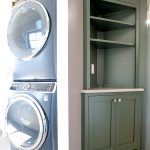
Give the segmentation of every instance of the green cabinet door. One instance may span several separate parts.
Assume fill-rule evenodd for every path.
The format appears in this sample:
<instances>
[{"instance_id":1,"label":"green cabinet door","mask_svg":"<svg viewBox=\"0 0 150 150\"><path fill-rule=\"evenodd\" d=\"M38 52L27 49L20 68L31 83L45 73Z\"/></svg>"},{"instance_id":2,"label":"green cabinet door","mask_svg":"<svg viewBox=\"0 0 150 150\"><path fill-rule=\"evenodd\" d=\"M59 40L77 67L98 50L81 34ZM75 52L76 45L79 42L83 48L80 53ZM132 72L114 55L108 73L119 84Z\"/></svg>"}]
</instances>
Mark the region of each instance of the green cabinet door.
<instances>
[{"instance_id":1,"label":"green cabinet door","mask_svg":"<svg viewBox=\"0 0 150 150\"><path fill-rule=\"evenodd\" d=\"M91 96L93 97L89 97L89 149L87 150L114 150L115 136L115 106L113 102L112 104L112 97L110 96Z\"/></svg>"},{"instance_id":2,"label":"green cabinet door","mask_svg":"<svg viewBox=\"0 0 150 150\"><path fill-rule=\"evenodd\" d=\"M118 98L118 102L116 106L116 144L115 149L118 150L132 150L135 148L139 147L139 143L140 127L140 102L139 95L119 95Z\"/></svg>"},{"instance_id":3,"label":"green cabinet door","mask_svg":"<svg viewBox=\"0 0 150 150\"><path fill-rule=\"evenodd\" d=\"M130 94L126 93L121 95L115 94L110 95L108 94L83 94L82 97L82 150L139 150L140 144L140 131L141 103L141 94Z\"/></svg>"}]
</instances>

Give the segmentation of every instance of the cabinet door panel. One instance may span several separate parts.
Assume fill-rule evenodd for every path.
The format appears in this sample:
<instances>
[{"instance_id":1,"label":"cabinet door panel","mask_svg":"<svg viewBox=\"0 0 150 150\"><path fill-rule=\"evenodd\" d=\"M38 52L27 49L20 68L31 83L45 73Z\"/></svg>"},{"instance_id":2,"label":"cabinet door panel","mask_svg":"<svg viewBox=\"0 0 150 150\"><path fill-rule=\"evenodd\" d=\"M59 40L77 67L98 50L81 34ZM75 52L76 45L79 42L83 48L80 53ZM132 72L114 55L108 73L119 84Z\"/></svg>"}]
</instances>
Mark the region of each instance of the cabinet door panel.
<instances>
[{"instance_id":1,"label":"cabinet door panel","mask_svg":"<svg viewBox=\"0 0 150 150\"><path fill-rule=\"evenodd\" d=\"M117 104L117 108L116 119L117 120L116 125L116 148L117 150L121 150L129 148L136 147L138 142L139 128L139 100L137 96L127 95L123 96L118 96L120 97L122 101L121 102Z\"/></svg>"},{"instance_id":2,"label":"cabinet door panel","mask_svg":"<svg viewBox=\"0 0 150 150\"><path fill-rule=\"evenodd\" d=\"M113 98L109 96L93 96L89 98L89 150L113 150L114 148L114 138L115 134L114 132L115 114L114 105L111 100Z\"/></svg>"}]
</instances>

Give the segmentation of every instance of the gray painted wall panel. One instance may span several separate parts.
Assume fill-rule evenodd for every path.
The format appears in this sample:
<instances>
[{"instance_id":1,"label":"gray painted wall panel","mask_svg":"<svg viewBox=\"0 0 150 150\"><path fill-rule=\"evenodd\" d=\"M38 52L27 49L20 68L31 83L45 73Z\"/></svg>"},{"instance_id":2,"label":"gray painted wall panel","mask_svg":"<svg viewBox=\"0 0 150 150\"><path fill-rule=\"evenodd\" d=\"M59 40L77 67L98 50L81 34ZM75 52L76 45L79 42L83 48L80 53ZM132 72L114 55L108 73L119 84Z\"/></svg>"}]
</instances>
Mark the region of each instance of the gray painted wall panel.
<instances>
[{"instance_id":1,"label":"gray painted wall panel","mask_svg":"<svg viewBox=\"0 0 150 150\"><path fill-rule=\"evenodd\" d=\"M150 141L149 143L150 135L150 115L149 117L150 111L150 91L149 93L150 87L150 41L149 43L150 39L150 27L146 28L148 29L147 32L147 38L148 36L147 41L147 47L148 45L147 50L148 50L147 59L148 57L147 62L148 65L147 70L147 98L144 104L145 109L144 107L143 111L144 110L143 118L145 121L145 128L143 130L145 129L145 144L143 143L145 146L145 150L149 150L150 148Z\"/></svg>"},{"instance_id":2,"label":"gray painted wall panel","mask_svg":"<svg viewBox=\"0 0 150 150\"><path fill-rule=\"evenodd\" d=\"M149 111L150 107L149 102L150 95L148 94L150 89L150 87L148 87L148 84L150 84L150 78L148 74L147 73L149 69L150 62L149 62L150 56L148 53L147 55L147 50L150 51L147 48L147 29L146 25L147 9L147 0L138 0L139 4L138 6L140 9L138 18L139 24L138 23L139 33L138 32L139 40L137 47L138 45L139 50L138 55L139 55L138 59L139 69L137 69L138 76L137 77L137 87L142 87L146 90L145 91L143 95L142 102L143 107L142 112L142 134L143 134L141 138L141 150L150 150L150 144L149 140L150 134L150 126L149 115ZM147 59L148 60L148 64L147 61Z\"/></svg>"},{"instance_id":3,"label":"gray painted wall panel","mask_svg":"<svg viewBox=\"0 0 150 150\"><path fill-rule=\"evenodd\" d=\"M69 150L81 150L81 97L80 93L83 88L83 1L81 0L70 0L68 1L69 9L69 23L68 36L69 42L68 40L69 62Z\"/></svg>"},{"instance_id":4,"label":"gray painted wall panel","mask_svg":"<svg viewBox=\"0 0 150 150\"><path fill-rule=\"evenodd\" d=\"M106 51L105 52L105 58L104 62L105 74L104 78L105 84L104 86L107 87L134 87L135 69L135 62L134 58L135 52L134 48L122 49L124 48L119 48L117 49L110 49Z\"/></svg>"}]
</instances>

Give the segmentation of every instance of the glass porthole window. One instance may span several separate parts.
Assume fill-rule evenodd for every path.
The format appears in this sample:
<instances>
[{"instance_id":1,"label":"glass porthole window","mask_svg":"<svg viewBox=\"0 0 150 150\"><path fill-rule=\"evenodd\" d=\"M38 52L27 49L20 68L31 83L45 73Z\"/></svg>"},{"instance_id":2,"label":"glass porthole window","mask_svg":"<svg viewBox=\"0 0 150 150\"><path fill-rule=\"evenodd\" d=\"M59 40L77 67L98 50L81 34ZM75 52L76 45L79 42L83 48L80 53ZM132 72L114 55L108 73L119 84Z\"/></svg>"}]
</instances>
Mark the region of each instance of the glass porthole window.
<instances>
[{"instance_id":1,"label":"glass porthole window","mask_svg":"<svg viewBox=\"0 0 150 150\"><path fill-rule=\"evenodd\" d=\"M25 150L38 150L43 144L46 138L48 130L47 127L47 121L44 113L41 107L36 100L36 99L26 94L18 94L11 98L10 102L7 108L6 115L6 128L8 136L11 141L18 149Z\"/></svg>"},{"instance_id":2,"label":"glass porthole window","mask_svg":"<svg viewBox=\"0 0 150 150\"><path fill-rule=\"evenodd\" d=\"M29 60L41 52L43 47L47 40L50 31L51 25L50 18L47 11L43 5L39 2L37 1L33 1L27 0L29 1L23 1L19 2L14 6L12 10L10 19L8 24L7 37L9 47L13 54L19 59L25 60Z\"/></svg>"}]
</instances>

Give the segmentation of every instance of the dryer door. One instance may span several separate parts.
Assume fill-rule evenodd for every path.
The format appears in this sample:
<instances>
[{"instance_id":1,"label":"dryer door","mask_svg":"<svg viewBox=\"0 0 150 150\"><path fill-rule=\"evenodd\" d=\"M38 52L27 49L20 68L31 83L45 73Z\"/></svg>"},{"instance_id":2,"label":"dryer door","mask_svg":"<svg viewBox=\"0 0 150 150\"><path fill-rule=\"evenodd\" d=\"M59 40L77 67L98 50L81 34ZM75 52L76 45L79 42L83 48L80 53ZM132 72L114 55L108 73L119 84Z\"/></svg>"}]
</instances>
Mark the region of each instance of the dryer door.
<instances>
[{"instance_id":1,"label":"dryer door","mask_svg":"<svg viewBox=\"0 0 150 150\"><path fill-rule=\"evenodd\" d=\"M50 31L51 25L50 19L48 14L45 8L40 2L28 0L29 1L23 1L17 2L17 3L13 8L11 14L10 20L8 25L7 36L8 44L13 54L18 58L23 60L27 60L31 59L42 51L42 48L46 42L47 39Z\"/></svg>"},{"instance_id":2,"label":"dryer door","mask_svg":"<svg viewBox=\"0 0 150 150\"><path fill-rule=\"evenodd\" d=\"M7 108L6 117L6 130L10 139L11 143L17 147L17 149L26 150L37 150L41 147L45 140L48 132L47 123L45 115L41 107L38 103L35 98L30 96L26 94L18 94L11 98L11 99L9 104Z\"/></svg>"}]
</instances>

